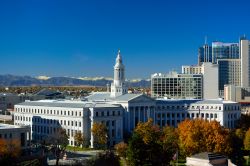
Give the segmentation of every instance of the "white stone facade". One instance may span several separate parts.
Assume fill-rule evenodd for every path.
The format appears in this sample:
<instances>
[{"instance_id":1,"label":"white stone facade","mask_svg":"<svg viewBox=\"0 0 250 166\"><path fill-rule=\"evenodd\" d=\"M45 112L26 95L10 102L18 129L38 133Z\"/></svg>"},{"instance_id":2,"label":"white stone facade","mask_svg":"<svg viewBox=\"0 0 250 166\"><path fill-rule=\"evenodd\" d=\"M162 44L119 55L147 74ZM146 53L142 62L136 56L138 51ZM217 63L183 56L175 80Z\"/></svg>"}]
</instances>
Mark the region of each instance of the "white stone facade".
<instances>
[{"instance_id":1,"label":"white stone facade","mask_svg":"<svg viewBox=\"0 0 250 166\"><path fill-rule=\"evenodd\" d=\"M55 100L42 100L40 101L27 101L23 103L16 105L15 106L14 123L17 125L27 125L31 126L31 131L32 139L40 141L54 134L61 127L65 129L69 137L69 145L75 145L74 138L75 132L82 132L89 142L91 138L91 127L94 122L101 122L107 125L107 121L111 121L116 124L111 127L107 126L109 132L108 136L111 146L115 142L121 141L123 137L122 133L123 129L122 123L123 109L119 106L97 103L90 103L79 101ZM109 135L109 134L113 132L115 133L113 135Z\"/></svg>"}]
</instances>

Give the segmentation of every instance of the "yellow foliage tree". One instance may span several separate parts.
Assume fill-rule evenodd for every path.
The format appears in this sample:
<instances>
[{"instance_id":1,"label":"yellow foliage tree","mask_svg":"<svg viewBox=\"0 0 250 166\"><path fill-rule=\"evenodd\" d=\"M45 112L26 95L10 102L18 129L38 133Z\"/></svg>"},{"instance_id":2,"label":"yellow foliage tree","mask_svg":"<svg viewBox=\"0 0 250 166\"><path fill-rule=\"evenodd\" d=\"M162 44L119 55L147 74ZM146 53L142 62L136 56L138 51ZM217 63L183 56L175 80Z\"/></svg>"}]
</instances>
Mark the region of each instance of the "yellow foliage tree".
<instances>
[{"instance_id":1,"label":"yellow foliage tree","mask_svg":"<svg viewBox=\"0 0 250 166\"><path fill-rule=\"evenodd\" d=\"M124 157L125 159L126 155L126 152L128 148L128 145L126 143L122 142L119 143L115 145L115 149L118 154L120 157Z\"/></svg>"},{"instance_id":2,"label":"yellow foliage tree","mask_svg":"<svg viewBox=\"0 0 250 166\"><path fill-rule=\"evenodd\" d=\"M244 144L245 151L246 150L250 150L250 128L249 128L245 135Z\"/></svg>"},{"instance_id":3,"label":"yellow foliage tree","mask_svg":"<svg viewBox=\"0 0 250 166\"><path fill-rule=\"evenodd\" d=\"M225 129L216 121L211 121L211 122L204 120L200 119L197 119L193 120L186 120L179 124L178 129L179 135L180 147L185 154L185 155L189 156L196 153L203 152L212 152L226 154L226 155L230 154L232 150L231 145L229 130Z\"/></svg>"},{"instance_id":4,"label":"yellow foliage tree","mask_svg":"<svg viewBox=\"0 0 250 166\"><path fill-rule=\"evenodd\" d=\"M98 123L95 122L92 127L91 131L93 135L94 139L94 146L98 148L100 148L106 146L107 142L107 129L105 125L106 124Z\"/></svg>"},{"instance_id":5,"label":"yellow foliage tree","mask_svg":"<svg viewBox=\"0 0 250 166\"><path fill-rule=\"evenodd\" d=\"M139 122L136 127L134 131L142 138L145 144L149 144L151 142L157 141L157 138L158 140L161 134L161 131L159 127L159 126L153 124L153 120L151 119L150 118L147 122L143 123L144 122Z\"/></svg>"},{"instance_id":6,"label":"yellow foliage tree","mask_svg":"<svg viewBox=\"0 0 250 166\"><path fill-rule=\"evenodd\" d=\"M84 146L85 144L86 139L85 139L84 135L80 132L76 132L74 136L74 138L76 146L82 146L80 145Z\"/></svg>"}]
</instances>

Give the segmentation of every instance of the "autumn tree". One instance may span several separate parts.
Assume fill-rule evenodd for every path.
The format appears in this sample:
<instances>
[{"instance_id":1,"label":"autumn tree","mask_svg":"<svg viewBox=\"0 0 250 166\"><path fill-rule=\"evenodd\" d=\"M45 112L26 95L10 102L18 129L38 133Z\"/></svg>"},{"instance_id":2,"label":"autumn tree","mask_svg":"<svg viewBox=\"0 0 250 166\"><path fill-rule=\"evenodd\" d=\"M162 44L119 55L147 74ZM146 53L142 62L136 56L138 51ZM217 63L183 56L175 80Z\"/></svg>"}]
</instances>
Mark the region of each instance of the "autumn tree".
<instances>
[{"instance_id":1,"label":"autumn tree","mask_svg":"<svg viewBox=\"0 0 250 166\"><path fill-rule=\"evenodd\" d=\"M15 164L15 158L16 160L19 156L21 152L21 146L20 141L15 139L13 140L8 140L0 139L0 165L10 165Z\"/></svg>"},{"instance_id":2,"label":"autumn tree","mask_svg":"<svg viewBox=\"0 0 250 166\"><path fill-rule=\"evenodd\" d=\"M126 154L128 147L128 145L126 143L122 142L119 143L115 145L115 149L119 156L125 158L126 158Z\"/></svg>"},{"instance_id":3,"label":"autumn tree","mask_svg":"<svg viewBox=\"0 0 250 166\"><path fill-rule=\"evenodd\" d=\"M139 122L134 131L131 140L130 138L127 154L130 165L168 165L172 157L176 150L178 145L177 141L178 141L176 133L175 134L174 129L170 128L164 128L162 129L158 126L153 124L153 120L149 119L146 123Z\"/></svg>"},{"instance_id":4,"label":"autumn tree","mask_svg":"<svg viewBox=\"0 0 250 166\"><path fill-rule=\"evenodd\" d=\"M171 161L175 153L179 150L178 141L178 134L176 129L172 127L168 126L167 126L162 129L161 143L163 151L163 157L165 158L165 162L167 162Z\"/></svg>"},{"instance_id":5,"label":"autumn tree","mask_svg":"<svg viewBox=\"0 0 250 166\"><path fill-rule=\"evenodd\" d=\"M178 129L180 145L181 150L183 151L185 155L189 156L195 154L195 153L204 152L208 151L209 152L221 153L226 155L230 154L232 150L231 146L229 130L225 129L216 121L211 121L211 122L204 120L200 119L197 119L193 120L186 120L179 124Z\"/></svg>"},{"instance_id":6,"label":"autumn tree","mask_svg":"<svg viewBox=\"0 0 250 166\"><path fill-rule=\"evenodd\" d=\"M95 122L92 127L91 131L93 135L94 139L94 147L99 148L105 148L107 143L108 136L107 135L107 128L105 124L101 123L99 123Z\"/></svg>"},{"instance_id":7,"label":"autumn tree","mask_svg":"<svg viewBox=\"0 0 250 166\"><path fill-rule=\"evenodd\" d=\"M250 151L250 128L249 128L245 135L244 142L244 149Z\"/></svg>"},{"instance_id":8,"label":"autumn tree","mask_svg":"<svg viewBox=\"0 0 250 166\"><path fill-rule=\"evenodd\" d=\"M83 134L84 133L78 132L76 132L74 136L75 144L77 146L82 146L80 145L85 146L86 142L86 140Z\"/></svg>"},{"instance_id":9,"label":"autumn tree","mask_svg":"<svg viewBox=\"0 0 250 166\"><path fill-rule=\"evenodd\" d=\"M48 139L47 137L46 144L49 146L51 151L54 152L54 153L56 157L56 165L60 164L59 163L59 160L60 158L64 153L68 144L69 144L68 135L66 134L66 130L61 128L58 128L57 132L53 135L51 135Z\"/></svg>"}]
</instances>

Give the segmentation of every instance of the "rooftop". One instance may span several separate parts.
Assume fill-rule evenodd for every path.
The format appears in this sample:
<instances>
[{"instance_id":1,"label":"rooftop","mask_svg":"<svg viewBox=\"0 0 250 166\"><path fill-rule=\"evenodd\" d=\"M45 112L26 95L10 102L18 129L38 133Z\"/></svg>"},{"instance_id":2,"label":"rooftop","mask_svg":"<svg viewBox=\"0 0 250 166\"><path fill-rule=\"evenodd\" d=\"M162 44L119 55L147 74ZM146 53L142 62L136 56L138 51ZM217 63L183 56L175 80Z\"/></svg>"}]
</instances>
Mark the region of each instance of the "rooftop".
<instances>
[{"instance_id":1,"label":"rooftop","mask_svg":"<svg viewBox=\"0 0 250 166\"><path fill-rule=\"evenodd\" d=\"M191 158L195 158L207 160L215 160L225 158L226 160L226 157L222 155L214 153L208 152L204 152L196 154L192 156L191 157Z\"/></svg>"},{"instance_id":2,"label":"rooftop","mask_svg":"<svg viewBox=\"0 0 250 166\"><path fill-rule=\"evenodd\" d=\"M22 103L16 105L19 106L32 106L49 107L58 107L75 108L80 108L97 107L105 107L109 108L114 107L119 107L119 106L106 103L100 103L90 102L75 100L41 100L37 101L26 101Z\"/></svg>"},{"instance_id":3,"label":"rooftop","mask_svg":"<svg viewBox=\"0 0 250 166\"><path fill-rule=\"evenodd\" d=\"M0 130L3 129L11 129L18 128L22 128L22 126L13 125L0 123Z\"/></svg>"},{"instance_id":4,"label":"rooftop","mask_svg":"<svg viewBox=\"0 0 250 166\"><path fill-rule=\"evenodd\" d=\"M161 104L167 103L172 104L176 103L174 104L233 104L238 102L231 101L227 101L220 99L211 99L207 100L193 99L169 99L159 98L161 99L156 99L157 103L163 103Z\"/></svg>"},{"instance_id":5,"label":"rooftop","mask_svg":"<svg viewBox=\"0 0 250 166\"><path fill-rule=\"evenodd\" d=\"M128 93L120 96L118 96L114 98L110 97L110 92L95 92L93 93L89 96L88 96L85 98L89 101L105 101L103 102L108 101L128 101L133 99L139 96L144 95L140 93L138 94L134 94L130 93L132 94Z\"/></svg>"}]
</instances>

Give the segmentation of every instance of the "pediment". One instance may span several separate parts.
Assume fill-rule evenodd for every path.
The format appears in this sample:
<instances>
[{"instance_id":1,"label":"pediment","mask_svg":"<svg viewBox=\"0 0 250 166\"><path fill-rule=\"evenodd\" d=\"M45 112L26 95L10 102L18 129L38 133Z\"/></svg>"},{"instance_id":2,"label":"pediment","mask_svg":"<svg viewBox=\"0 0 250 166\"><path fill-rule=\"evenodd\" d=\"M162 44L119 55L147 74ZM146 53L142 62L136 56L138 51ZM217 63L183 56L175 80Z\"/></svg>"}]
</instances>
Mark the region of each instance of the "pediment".
<instances>
[{"instance_id":1,"label":"pediment","mask_svg":"<svg viewBox=\"0 0 250 166\"><path fill-rule=\"evenodd\" d=\"M156 101L152 98L145 95L142 95L138 96L128 101L133 103L137 102L139 103L146 102L154 102Z\"/></svg>"}]
</instances>

